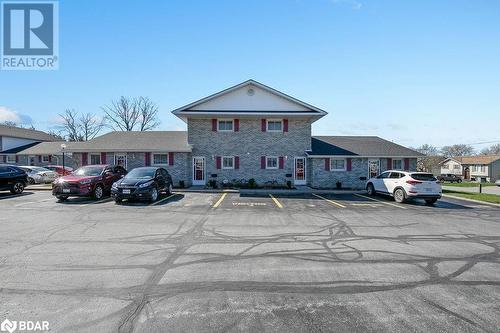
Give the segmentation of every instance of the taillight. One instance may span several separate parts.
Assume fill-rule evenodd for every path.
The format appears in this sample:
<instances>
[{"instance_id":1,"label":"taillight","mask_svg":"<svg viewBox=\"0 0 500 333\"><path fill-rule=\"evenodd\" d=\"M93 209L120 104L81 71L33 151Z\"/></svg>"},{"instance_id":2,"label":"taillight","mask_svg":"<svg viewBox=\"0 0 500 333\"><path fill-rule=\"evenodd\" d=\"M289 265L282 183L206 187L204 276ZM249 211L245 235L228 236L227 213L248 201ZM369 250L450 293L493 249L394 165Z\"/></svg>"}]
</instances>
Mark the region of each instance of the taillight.
<instances>
[{"instance_id":1,"label":"taillight","mask_svg":"<svg viewBox=\"0 0 500 333\"><path fill-rule=\"evenodd\" d=\"M405 182L411 185L423 184L422 183L422 181L412 180L408 180Z\"/></svg>"}]
</instances>

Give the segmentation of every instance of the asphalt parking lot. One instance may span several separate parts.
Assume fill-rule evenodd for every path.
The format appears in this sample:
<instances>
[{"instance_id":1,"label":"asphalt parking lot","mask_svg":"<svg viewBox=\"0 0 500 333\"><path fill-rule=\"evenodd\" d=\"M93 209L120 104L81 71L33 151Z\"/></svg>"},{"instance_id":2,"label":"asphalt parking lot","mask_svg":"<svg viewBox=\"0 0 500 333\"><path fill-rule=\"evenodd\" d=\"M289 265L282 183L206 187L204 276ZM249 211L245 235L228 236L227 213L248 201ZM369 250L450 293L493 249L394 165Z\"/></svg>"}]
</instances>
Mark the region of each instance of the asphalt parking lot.
<instances>
[{"instance_id":1,"label":"asphalt parking lot","mask_svg":"<svg viewBox=\"0 0 500 333\"><path fill-rule=\"evenodd\" d=\"M48 320L52 332L264 332L428 332L498 332L500 323L500 208L445 198L432 207L419 203L401 205L382 197L371 198L361 195L327 195L243 197L236 193L179 193L162 199L154 205L135 203L117 205L109 199L98 202L78 198L59 204L48 192L27 192L19 197L0 192L0 320Z\"/></svg>"}]
</instances>

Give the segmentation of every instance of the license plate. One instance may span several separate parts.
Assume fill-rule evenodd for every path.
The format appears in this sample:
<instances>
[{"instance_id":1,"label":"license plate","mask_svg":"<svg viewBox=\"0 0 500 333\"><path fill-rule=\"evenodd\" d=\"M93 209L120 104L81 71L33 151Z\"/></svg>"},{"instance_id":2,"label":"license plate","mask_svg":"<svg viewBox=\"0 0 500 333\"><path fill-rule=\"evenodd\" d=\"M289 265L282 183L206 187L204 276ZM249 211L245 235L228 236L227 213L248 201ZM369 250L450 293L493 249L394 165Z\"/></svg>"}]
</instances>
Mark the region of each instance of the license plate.
<instances>
[{"instance_id":1,"label":"license plate","mask_svg":"<svg viewBox=\"0 0 500 333\"><path fill-rule=\"evenodd\" d=\"M129 189L123 189L123 194L130 194L131 192L131 190Z\"/></svg>"},{"instance_id":2,"label":"license plate","mask_svg":"<svg viewBox=\"0 0 500 333\"><path fill-rule=\"evenodd\" d=\"M65 193L70 193L70 189L63 189L62 192Z\"/></svg>"}]
</instances>

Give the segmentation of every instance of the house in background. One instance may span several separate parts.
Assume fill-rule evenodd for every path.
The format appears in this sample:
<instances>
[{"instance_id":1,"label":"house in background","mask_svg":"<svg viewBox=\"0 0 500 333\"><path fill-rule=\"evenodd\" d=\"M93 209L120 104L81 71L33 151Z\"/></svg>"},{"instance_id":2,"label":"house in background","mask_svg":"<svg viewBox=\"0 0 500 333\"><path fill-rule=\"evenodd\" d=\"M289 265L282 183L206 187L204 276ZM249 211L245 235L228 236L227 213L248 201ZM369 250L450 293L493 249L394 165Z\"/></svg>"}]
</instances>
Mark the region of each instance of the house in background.
<instances>
[{"instance_id":1,"label":"house in background","mask_svg":"<svg viewBox=\"0 0 500 333\"><path fill-rule=\"evenodd\" d=\"M50 142L57 141L57 138L47 133L41 131L16 127L12 126L0 125L0 163L5 163L16 164L16 154L23 150L34 146L42 142Z\"/></svg>"},{"instance_id":2,"label":"house in background","mask_svg":"<svg viewBox=\"0 0 500 333\"><path fill-rule=\"evenodd\" d=\"M500 179L500 155L479 155L477 156L465 156L448 158L441 162L441 173L444 174L451 173L461 175L465 181L489 182L493 182Z\"/></svg>"}]
</instances>

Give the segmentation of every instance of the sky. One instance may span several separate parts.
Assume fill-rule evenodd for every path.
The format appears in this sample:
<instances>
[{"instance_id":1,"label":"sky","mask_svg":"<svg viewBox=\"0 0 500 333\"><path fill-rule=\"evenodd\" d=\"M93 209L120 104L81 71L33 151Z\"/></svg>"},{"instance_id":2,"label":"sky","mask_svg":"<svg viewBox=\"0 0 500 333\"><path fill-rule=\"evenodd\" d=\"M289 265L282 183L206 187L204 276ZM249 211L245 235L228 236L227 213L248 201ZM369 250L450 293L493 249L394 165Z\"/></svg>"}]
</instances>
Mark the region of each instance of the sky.
<instances>
[{"instance_id":1,"label":"sky","mask_svg":"<svg viewBox=\"0 0 500 333\"><path fill-rule=\"evenodd\" d=\"M185 130L185 124L171 114L172 110L248 79L256 80L327 111L328 115L313 124L313 135L377 135L404 145L415 147L425 143L440 147L457 143L500 142L500 1L469 0L372 1L366 0L309 0L199 1L59 0L60 65L58 71L0 71L0 119L31 123L38 129L50 130L58 123L58 114L67 109L102 114L101 107L122 96L147 96L159 106L161 124L159 130Z\"/></svg>"}]
</instances>

